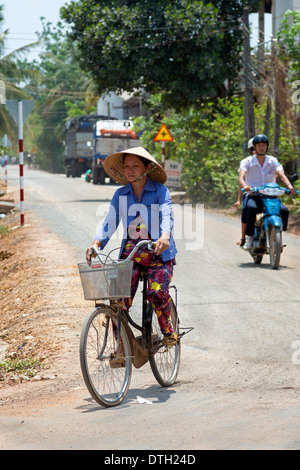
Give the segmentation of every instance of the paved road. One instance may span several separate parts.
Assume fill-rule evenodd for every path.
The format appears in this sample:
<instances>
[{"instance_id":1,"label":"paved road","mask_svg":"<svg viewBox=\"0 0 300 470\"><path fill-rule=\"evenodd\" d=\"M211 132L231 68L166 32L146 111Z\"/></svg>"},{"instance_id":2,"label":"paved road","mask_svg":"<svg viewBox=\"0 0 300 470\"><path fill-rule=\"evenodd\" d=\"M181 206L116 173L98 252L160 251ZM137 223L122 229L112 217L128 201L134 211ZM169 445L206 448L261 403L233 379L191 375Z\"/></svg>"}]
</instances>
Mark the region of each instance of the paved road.
<instances>
[{"instance_id":1,"label":"paved road","mask_svg":"<svg viewBox=\"0 0 300 470\"><path fill-rule=\"evenodd\" d=\"M194 226L190 227L191 209L174 204L175 226L178 250L177 263L174 279L179 291L179 310L182 326L191 326L195 329L183 340L183 352L179 383L168 391L154 386L149 371L136 371L127 401L116 410L103 410L91 402L85 389L79 390L71 405L52 407L41 416L33 416L22 429L14 428L15 420L9 423L20 447L49 448L89 448L112 449L112 432L114 437L113 448L120 449L271 449L282 448L295 449L300 447L299 406L299 382L300 366L296 347L300 338L299 320L300 284L300 237L285 235L286 248L282 256L281 268L277 271L271 270L266 258L261 266L255 266L248 255L234 245L240 234L240 225L238 220L206 211L203 215L199 206ZM63 175L53 175L35 170L25 170L25 207L36 211L54 232L77 249L79 261L83 259L86 246L93 240L96 228L117 186L95 186L80 179L68 179ZM9 166L8 171L9 182L18 184L17 168ZM136 397L142 391L144 397L154 401L152 405L137 405ZM113 240L111 247L118 246L118 240ZM68 432L59 432L67 426Z\"/></svg>"}]
</instances>

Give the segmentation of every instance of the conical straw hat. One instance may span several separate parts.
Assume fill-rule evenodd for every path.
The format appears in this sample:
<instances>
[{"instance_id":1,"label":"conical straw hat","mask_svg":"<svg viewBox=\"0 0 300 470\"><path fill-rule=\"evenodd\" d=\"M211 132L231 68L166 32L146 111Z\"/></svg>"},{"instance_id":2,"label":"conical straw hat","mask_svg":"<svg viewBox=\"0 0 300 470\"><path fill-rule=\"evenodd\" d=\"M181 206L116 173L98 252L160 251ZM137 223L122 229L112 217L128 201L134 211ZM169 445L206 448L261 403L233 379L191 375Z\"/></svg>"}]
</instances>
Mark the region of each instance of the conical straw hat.
<instances>
[{"instance_id":1,"label":"conical straw hat","mask_svg":"<svg viewBox=\"0 0 300 470\"><path fill-rule=\"evenodd\" d=\"M131 154L139 156L144 158L148 160L152 165L152 169L148 174L149 178L157 182L164 184L167 180L167 176L165 171L159 163L142 147L134 147L112 154L107 157L104 162L104 168L108 176L118 183L126 185L129 183L124 175L124 163L123 163L125 154Z\"/></svg>"}]
</instances>

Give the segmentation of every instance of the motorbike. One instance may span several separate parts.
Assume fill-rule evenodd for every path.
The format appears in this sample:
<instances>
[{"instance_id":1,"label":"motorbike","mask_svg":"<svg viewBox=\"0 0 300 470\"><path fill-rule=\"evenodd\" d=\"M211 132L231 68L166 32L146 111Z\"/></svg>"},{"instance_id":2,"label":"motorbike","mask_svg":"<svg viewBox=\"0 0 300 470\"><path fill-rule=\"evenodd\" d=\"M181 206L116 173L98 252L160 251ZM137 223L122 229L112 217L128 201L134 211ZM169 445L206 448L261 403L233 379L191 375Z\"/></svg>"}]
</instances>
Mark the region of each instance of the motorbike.
<instances>
[{"instance_id":1,"label":"motorbike","mask_svg":"<svg viewBox=\"0 0 300 470\"><path fill-rule=\"evenodd\" d=\"M268 183L260 187L254 187L250 190L252 195L258 195L262 197L264 209L262 214L258 214L257 213L253 238L253 245L250 252L255 264L261 264L264 255L269 255L272 269L278 269L280 262L281 253L286 245L283 245L282 240L282 228L283 230L282 220L280 212L281 203L280 196L286 194L290 194L290 190L279 186L277 183ZM292 183L298 179L298 175L294 175L290 180ZM299 190L297 190L297 195L299 194Z\"/></svg>"}]
</instances>

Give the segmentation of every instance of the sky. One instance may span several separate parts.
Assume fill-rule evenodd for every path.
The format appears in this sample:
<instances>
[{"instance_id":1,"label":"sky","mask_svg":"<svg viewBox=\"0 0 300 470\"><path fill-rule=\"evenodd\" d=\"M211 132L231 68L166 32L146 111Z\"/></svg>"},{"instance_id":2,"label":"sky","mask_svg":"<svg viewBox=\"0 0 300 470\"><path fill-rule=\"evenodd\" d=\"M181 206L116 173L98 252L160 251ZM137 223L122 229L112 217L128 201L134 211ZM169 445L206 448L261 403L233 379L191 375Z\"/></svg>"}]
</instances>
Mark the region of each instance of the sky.
<instances>
[{"instance_id":1,"label":"sky","mask_svg":"<svg viewBox=\"0 0 300 470\"><path fill-rule=\"evenodd\" d=\"M42 32L42 24L40 19L41 15L54 24L60 20L59 15L59 10L64 4L68 4L72 0L0 0L0 5L4 5L4 30L9 29L9 34L6 41L6 54L18 48L37 40L35 33L37 31ZM254 14L249 16L252 24L252 38L251 45L253 46L257 43L258 37L258 14ZM266 34L265 41L270 40L271 28L271 14L265 14L265 28ZM28 56L28 61L36 58L41 50L41 46L37 46Z\"/></svg>"},{"instance_id":2,"label":"sky","mask_svg":"<svg viewBox=\"0 0 300 470\"><path fill-rule=\"evenodd\" d=\"M4 19L3 28L4 30L9 29L9 33L6 42L6 54L18 48L36 41L37 40L36 31L42 32L42 24L40 18L42 16L55 25L60 20L59 15L60 8L64 5L70 3L70 0L0 0L0 5L4 5L4 12L3 10ZM41 46L37 46L32 53L28 56L29 60L36 58L38 54L41 50Z\"/></svg>"}]
</instances>

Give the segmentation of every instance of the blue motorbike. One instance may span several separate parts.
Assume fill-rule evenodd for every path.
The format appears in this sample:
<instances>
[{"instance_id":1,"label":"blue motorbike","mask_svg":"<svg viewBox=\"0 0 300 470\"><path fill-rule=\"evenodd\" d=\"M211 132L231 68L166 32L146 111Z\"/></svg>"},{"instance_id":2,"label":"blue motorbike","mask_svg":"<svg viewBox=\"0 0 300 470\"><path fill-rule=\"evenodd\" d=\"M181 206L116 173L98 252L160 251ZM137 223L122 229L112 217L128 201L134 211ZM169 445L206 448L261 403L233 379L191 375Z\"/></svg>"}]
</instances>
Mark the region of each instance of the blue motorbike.
<instances>
[{"instance_id":1,"label":"blue motorbike","mask_svg":"<svg viewBox=\"0 0 300 470\"><path fill-rule=\"evenodd\" d=\"M250 252L255 264L261 264L264 255L269 254L270 258L270 262L272 269L278 269L280 262L281 253L286 245L283 245L282 240L282 231L283 227L282 220L280 213L281 202L280 197L285 194L290 194L290 190L282 187L275 183L269 183L264 185L264 186L252 188L251 194L261 196L262 198L264 208L262 214L257 214L253 239L253 245ZM299 177L295 176L292 181L294 181ZM299 194L299 190L297 190L297 194Z\"/></svg>"}]
</instances>

